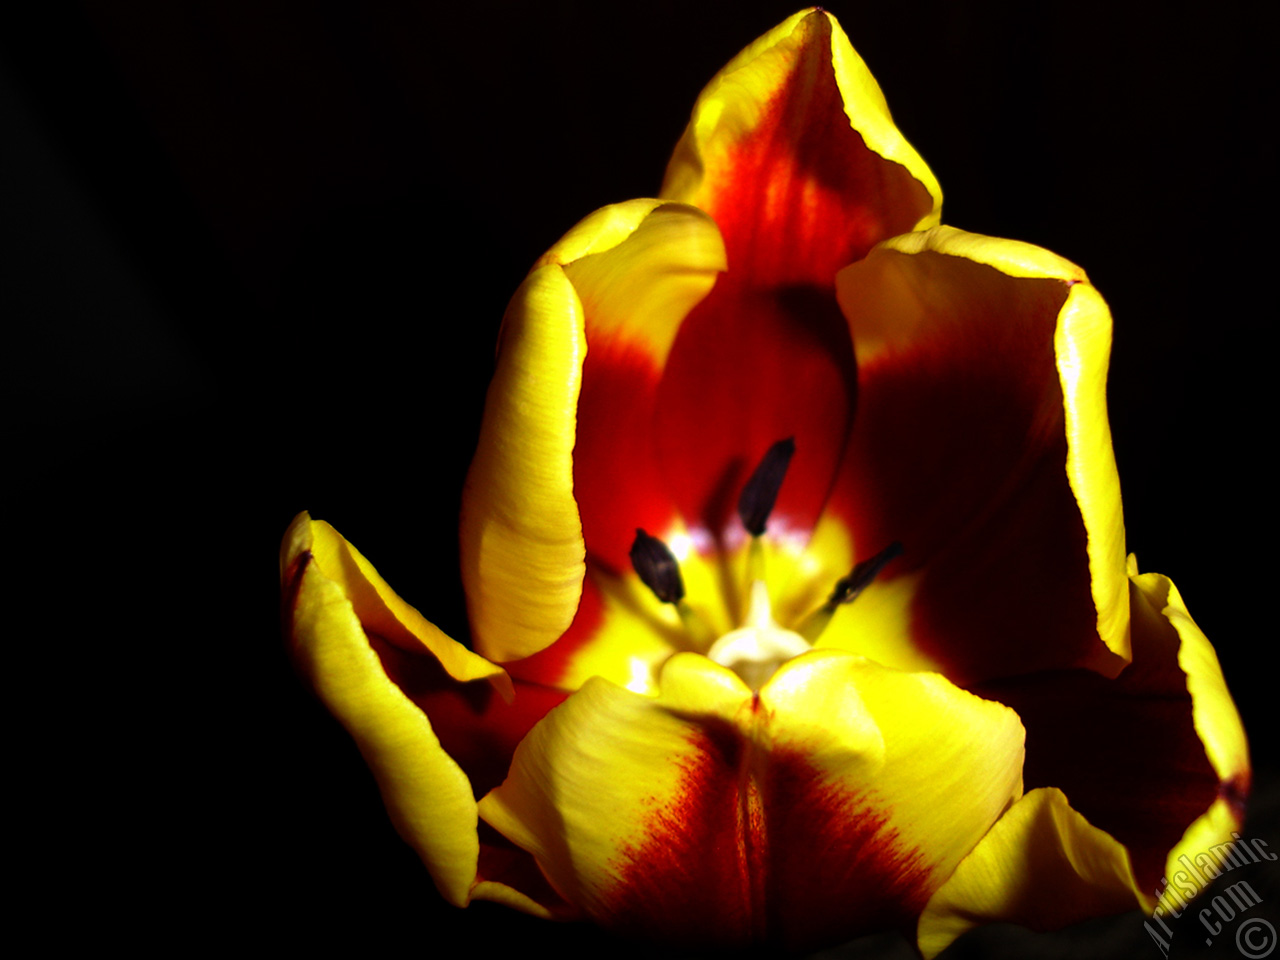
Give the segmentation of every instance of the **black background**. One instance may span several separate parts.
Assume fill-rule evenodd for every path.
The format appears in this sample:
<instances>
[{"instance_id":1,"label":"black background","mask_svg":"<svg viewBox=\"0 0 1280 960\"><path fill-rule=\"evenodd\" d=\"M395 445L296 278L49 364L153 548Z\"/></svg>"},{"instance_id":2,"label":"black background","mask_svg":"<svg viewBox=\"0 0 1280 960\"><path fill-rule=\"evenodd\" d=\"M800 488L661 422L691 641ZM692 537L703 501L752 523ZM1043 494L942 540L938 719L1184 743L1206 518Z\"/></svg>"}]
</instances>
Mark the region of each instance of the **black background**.
<instances>
[{"instance_id":1,"label":"black background","mask_svg":"<svg viewBox=\"0 0 1280 960\"><path fill-rule=\"evenodd\" d=\"M603 204L654 193L698 90L737 50L794 11L792 3L691 1L632 4L498 2L443 10L424 4L153 2L54 5L0 33L0 109L6 417L11 498L15 752L41 853L30 886L58 916L88 916L100 941L177 946L205 939L452 955L455 935L494 950L547 945L574 955L621 948L589 929L547 926L482 903L463 913L441 906L423 868L393 834L354 746L292 675L276 633L277 539L298 509L331 521L414 603L454 637L467 635L455 548L458 494L475 441L499 317L530 263L580 217ZM945 223L1041 244L1085 266L1117 320L1109 398L1130 543L1144 569L1170 574L1217 649L1251 735L1260 790L1249 830L1277 847L1270 560L1274 444L1271 211L1276 166L1269 16L1262 4L1068 5L830 3L882 86L899 125L943 183ZM1157 956L1136 913L1048 938L1001 930L962 940L949 956ZM1185 921L1173 955L1236 955L1225 940L1210 949ZM849 946L843 955L898 955L890 940Z\"/></svg>"}]
</instances>

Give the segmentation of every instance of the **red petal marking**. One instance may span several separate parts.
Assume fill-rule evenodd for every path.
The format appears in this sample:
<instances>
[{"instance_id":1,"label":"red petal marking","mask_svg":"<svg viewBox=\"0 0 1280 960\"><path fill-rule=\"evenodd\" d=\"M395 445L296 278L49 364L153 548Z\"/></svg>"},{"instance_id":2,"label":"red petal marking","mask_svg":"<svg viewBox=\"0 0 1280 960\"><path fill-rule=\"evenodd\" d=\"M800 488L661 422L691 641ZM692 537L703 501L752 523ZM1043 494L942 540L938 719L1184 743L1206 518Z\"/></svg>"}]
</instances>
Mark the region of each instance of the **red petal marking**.
<instances>
[{"instance_id":1,"label":"red petal marking","mask_svg":"<svg viewBox=\"0 0 1280 960\"><path fill-rule=\"evenodd\" d=\"M769 523L770 530L811 530L825 502L850 427L857 384L849 331L832 294L812 286L769 290L719 286L689 316L677 335L657 397L658 450L668 489L691 530L702 527L721 540L746 536L735 514L737 495L772 443L793 436L797 447Z\"/></svg>"},{"instance_id":2,"label":"red petal marking","mask_svg":"<svg viewBox=\"0 0 1280 960\"><path fill-rule=\"evenodd\" d=\"M790 42L796 62L748 135L719 154L712 145L706 158L707 172L703 187L691 201L711 215L725 237L730 274L726 282L766 288L813 285L825 290L833 287L835 272L862 256L879 241L911 230L933 204L925 188L901 166L887 161L867 148L860 134L852 130L833 71L830 21L822 14L802 20Z\"/></svg>"},{"instance_id":3,"label":"red petal marking","mask_svg":"<svg viewBox=\"0 0 1280 960\"><path fill-rule=\"evenodd\" d=\"M626 573L630 568L628 552L638 526L660 536L674 519L674 508L657 468L654 440L654 403L660 374L651 357L640 349L615 342L590 340L584 365L573 460L574 490L581 517L588 559L614 573Z\"/></svg>"},{"instance_id":4,"label":"red petal marking","mask_svg":"<svg viewBox=\"0 0 1280 960\"><path fill-rule=\"evenodd\" d=\"M584 579L578 610L571 625L554 644L531 656L505 665L513 680L555 688L564 687L563 677L576 654L598 637L598 632L603 619L603 599L599 588L592 576L592 568L589 564L587 575Z\"/></svg>"},{"instance_id":5,"label":"red petal marking","mask_svg":"<svg viewBox=\"0 0 1280 960\"><path fill-rule=\"evenodd\" d=\"M568 693L515 679L515 699L508 706L486 681L477 681L464 684L452 679L431 656L408 654L379 636L370 634L369 640L390 680L425 712L444 750L467 774L476 797L482 796L505 779L515 748L537 721L566 698Z\"/></svg>"},{"instance_id":6,"label":"red petal marking","mask_svg":"<svg viewBox=\"0 0 1280 960\"><path fill-rule=\"evenodd\" d=\"M723 946L767 943L793 950L815 947L861 933L910 925L931 893L927 868L916 853L903 850L884 818L865 802L870 798L823 781L802 753L775 749L765 757L754 753L735 730L720 722L704 721L691 740L699 756L683 767L683 784L674 802L654 806L648 836L639 847L624 851L617 865L622 881L606 895L597 922L625 932L652 935L657 917L664 936L683 943L715 943Z\"/></svg>"},{"instance_id":7,"label":"red petal marking","mask_svg":"<svg viewBox=\"0 0 1280 960\"><path fill-rule=\"evenodd\" d=\"M1135 596L1132 601L1134 661L1113 681L1086 670L1063 671L985 684L972 691L983 697L1005 703L1019 714L1026 730L1025 789L1051 785L1062 789L1074 809L1129 848L1140 889L1151 892L1164 871L1166 858L1191 823L1206 811L1220 794L1239 802L1249 785L1230 781L1221 787L1194 726L1191 700L1186 678L1177 661L1179 641L1167 621L1155 622L1145 601Z\"/></svg>"},{"instance_id":8,"label":"red petal marking","mask_svg":"<svg viewBox=\"0 0 1280 960\"><path fill-rule=\"evenodd\" d=\"M860 367L857 419L829 507L850 524L860 559L897 539L905 550L890 573L924 572L914 598L912 632L918 646L945 665L947 677L962 685L989 678L1076 665L1098 645L1083 522L1065 471L1067 449L1053 341L1057 315L1068 287L1055 280L1012 280L987 267L976 267L973 296L951 307L955 315L930 325L920 337L895 345Z\"/></svg>"}]
</instances>

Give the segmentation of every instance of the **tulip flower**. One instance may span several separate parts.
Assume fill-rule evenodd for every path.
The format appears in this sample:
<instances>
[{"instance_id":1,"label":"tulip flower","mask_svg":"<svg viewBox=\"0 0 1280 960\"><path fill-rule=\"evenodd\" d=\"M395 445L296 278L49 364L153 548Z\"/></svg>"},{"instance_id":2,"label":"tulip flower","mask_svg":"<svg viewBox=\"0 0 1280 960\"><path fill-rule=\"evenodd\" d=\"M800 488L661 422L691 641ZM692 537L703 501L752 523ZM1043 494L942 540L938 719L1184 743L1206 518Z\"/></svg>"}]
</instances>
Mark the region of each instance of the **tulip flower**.
<instances>
[{"instance_id":1,"label":"tulip flower","mask_svg":"<svg viewBox=\"0 0 1280 960\"><path fill-rule=\"evenodd\" d=\"M800 12L738 55L703 91L657 198L622 203L590 214L536 263L506 312L479 444L462 499L461 545L472 645L450 638L401 598L331 526L299 515L281 550L286 633L298 669L355 739L379 783L391 819L453 905L487 898L545 918L586 918L614 931L677 942L810 948L886 928L903 930L931 957L974 924L1003 920L1042 930L1125 909L1153 910L1163 876L1238 831L1250 775L1243 731L1213 652L1170 582L1126 558L1119 488L1104 402L1111 315L1081 269L1040 248L940 226L940 188L894 126L877 85L829 13Z\"/></svg>"}]
</instances>

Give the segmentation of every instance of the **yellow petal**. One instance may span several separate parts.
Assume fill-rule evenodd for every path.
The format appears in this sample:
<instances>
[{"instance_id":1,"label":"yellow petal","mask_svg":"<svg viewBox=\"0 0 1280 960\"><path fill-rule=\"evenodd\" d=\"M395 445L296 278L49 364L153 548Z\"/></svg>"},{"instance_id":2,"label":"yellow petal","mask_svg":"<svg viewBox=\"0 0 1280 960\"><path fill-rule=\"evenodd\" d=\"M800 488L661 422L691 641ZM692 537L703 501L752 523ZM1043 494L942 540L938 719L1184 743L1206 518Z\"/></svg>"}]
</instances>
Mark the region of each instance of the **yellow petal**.
<instances>
[{"instance_id":1,"label":"yellow petal","mask_svg":"<svg viewBox=\"0 0 1280 960\"><path fill-rule=\"evenodd\" d=\"M372 633L397 646L416 646L419 652L435 654L450 673L467 679L486 677L511 692L506 674L450 639L395 596L361 556L326 524L314 523L305 512L297 517L285 535L281 556L285 625L293 661L332 713L351 734L375 776L395 828L422 858L443 897L459 907L469 902L479 854L477 807L467 775L443 750L425 715L388 677L369 639Z\"/></svg>"},{"instance_id":2,"label":"yellow petal","mask_svg":"<svg viewBox=\"0 0 1280 960\"><path fill-rule=\"evenodd\" d=\"M686 205L655 200L636 200L603 208L577 225L538 262L562 264L582 303L590 346L632 347L648 355L655 369L661 370L681 322L695 304L704 298L726 266L724 244L714 223L705 213Z\"/></svg>"},{"instance_id":3,"label":"yellow petal","mask_svg":"<svg viewBox=\"0 0 1280 960\"><path fill-rule=\"evenodd\" d=\"M1133 909L1144 902L1134 882L1128 852L1112 836L1092 826L1070 806L1065 796L1057 789L1043 788L1026 793L994 826L930 900L919 920L918 946L926 959L937 955L966 930L980 924L1000 921L1017 923L1040 931L1056 929L1074 922Z\"/></svg>"},{"instance_id":4,"label":"yellow petal","mask_svg":"<svg viewBox=\"0 0 1280 960\"><path fill-rule=\"evenodd\" d=\"M846 653L821 651L789 661L755 696L733 673L696 654L677 654L665 666L656 698L633 693L598 678L589 682L540 722L518 748L508 781L481 800L482 817L536 858L557 891L602 925L662 938L727 944L763 941L794 947L810 946L907 921L1021 791L1022 728L1012 711L958 690L939 675L899 673Z\"/></svg>"}]
</instances>

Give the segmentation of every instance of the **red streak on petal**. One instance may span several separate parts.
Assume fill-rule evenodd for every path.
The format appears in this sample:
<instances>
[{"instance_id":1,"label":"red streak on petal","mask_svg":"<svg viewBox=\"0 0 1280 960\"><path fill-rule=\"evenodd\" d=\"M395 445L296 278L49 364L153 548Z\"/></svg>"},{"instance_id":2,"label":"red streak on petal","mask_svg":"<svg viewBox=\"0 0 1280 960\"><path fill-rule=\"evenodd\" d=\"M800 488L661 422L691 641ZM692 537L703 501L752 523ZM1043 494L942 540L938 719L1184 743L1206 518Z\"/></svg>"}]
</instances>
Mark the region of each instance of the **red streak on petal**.
<instances>
[{"instance_id":1,"label":"red streak on petal","mask_svg":"<svg viewBox=\"0 0 1280 960\"><path fill-rule=\"evenodd\" d=\"M731 945L766 943L792 950L810 948L858 934L910 925L931 893L927 866L916 852L903 849L884 814L868 803L871 795L824 781L801 752L777 749L761 755L727 724L703 720L689 739L697 755L684 766L682 783L673 801L655 799L647 836L640 845L622 852L616 865L622 880L607 894L597 921L625 932L655 934L680 942Z\"/></svg>"},{"instance_id":2,"label":"red streak on petal","mask_svg":"<svg viewBox=\"0 0 1280 960\"><path fill-rule=\"evenodd\" d=\"M690 199L712 215L725 238L729 268L709 297L691 312L679 331L657 398L658 443L664 474L680 511L691 526L704 526L714 537L736 536L732 514L740 487L770 444L794 435L797 453L780 495L773 525L808 531L821 511L850 427L856 388L856 373L846 324L833 298L835 273L886 237L910 230L932 205L925 189L901 167L872 153L851 126L832 70L829 20L816 14L798 25L788 76L743 138L727 147L709 149L704 187Z\"/></svg>"},{"instance_id":3,"label":"red streak on petal","mask_svg":"<svg viewBox=\"0 0 1280 960\"><path fill-rule=\"evenodd\" d=\"M568 696L566 692L516 680L514 702L508 706L486 681L460 683L449 676L432 656L408 654L378 635L369 635L370 645L378 655L389 679L426 714L444 750L467 774L476 797L482 796L505 779L515 748L536 722Z\"/></svg>"},{"instance_id":4,"label":"red streak on petal","mask_svg":"<svg viewBox=\"0 0 1280 960\"><path fill-rule=\"evenodd\" d=\"M830 24L825 16L810 16L797 29L814 35L797 37L796 60L785 82L762 111L754 127L723 156L709 156L706 187L693 201L712 215L726 240L731 282L763 287L814 285L824 289L832 285L836 271L861 257L878 241L910 230L932 205L926 190L904 168L873 154L850 124L832 68Z\"/></svg>"},{"instance_id":5,"label":"red streak on petal","mask_svg":"<svg viewBox=\"0 0 1280 960\"><path fill-rule=\"evenodd\" d=\"M574 456L574 490L580 512L587 552L592 561L617 574L630 570L628 552L638 526L660 537L673 519L673 507L656 465L654 429L654 402L660 374L652 357L641 349L617 342L590 340L584 365Z\"/></svg>"}]
</instances>

